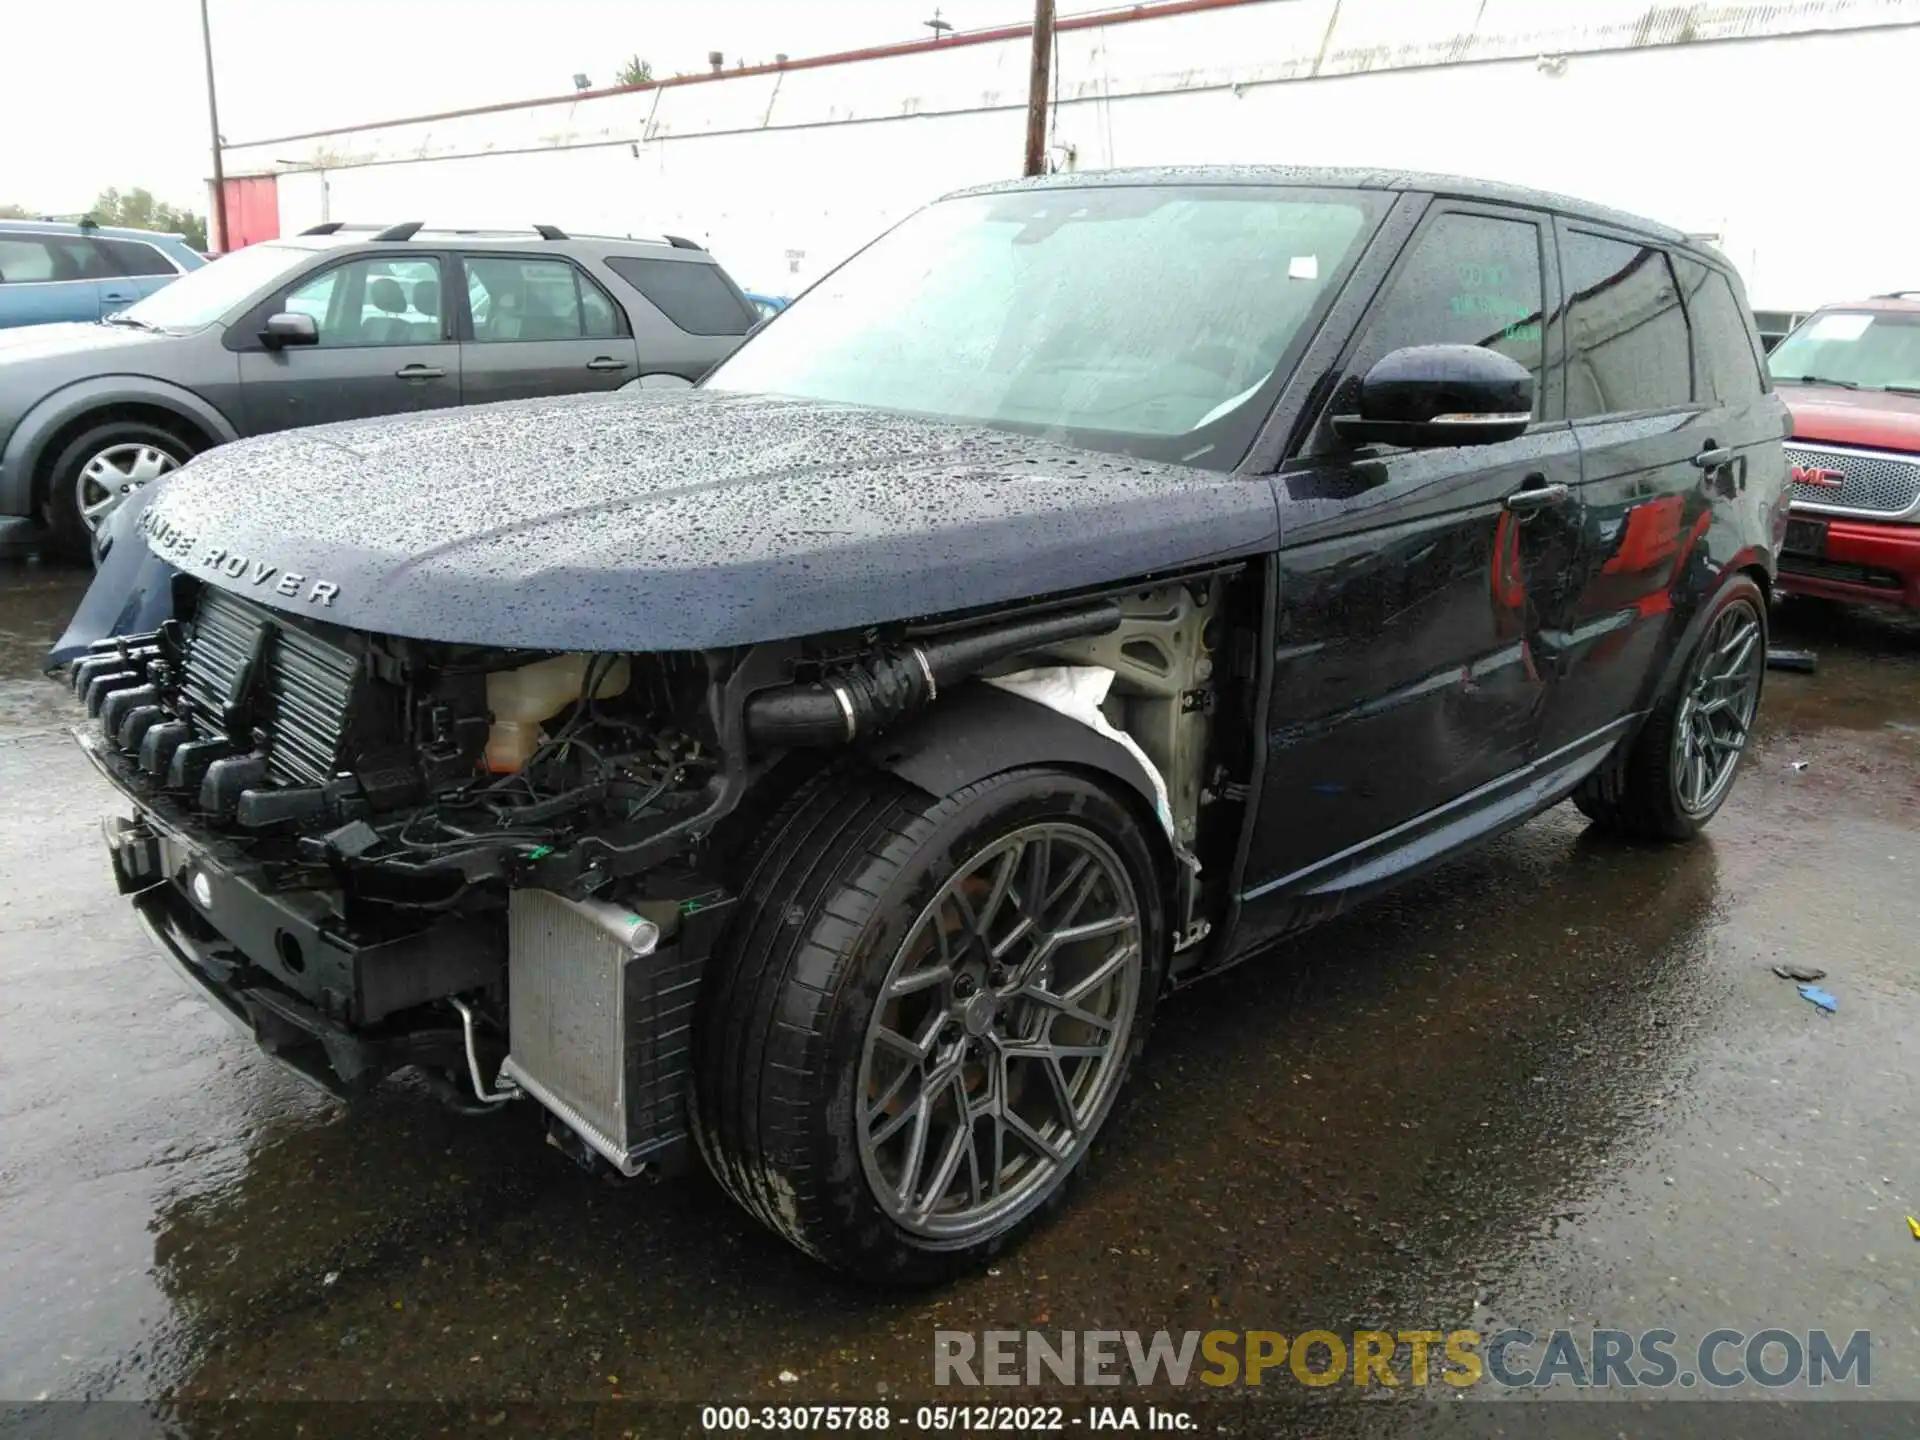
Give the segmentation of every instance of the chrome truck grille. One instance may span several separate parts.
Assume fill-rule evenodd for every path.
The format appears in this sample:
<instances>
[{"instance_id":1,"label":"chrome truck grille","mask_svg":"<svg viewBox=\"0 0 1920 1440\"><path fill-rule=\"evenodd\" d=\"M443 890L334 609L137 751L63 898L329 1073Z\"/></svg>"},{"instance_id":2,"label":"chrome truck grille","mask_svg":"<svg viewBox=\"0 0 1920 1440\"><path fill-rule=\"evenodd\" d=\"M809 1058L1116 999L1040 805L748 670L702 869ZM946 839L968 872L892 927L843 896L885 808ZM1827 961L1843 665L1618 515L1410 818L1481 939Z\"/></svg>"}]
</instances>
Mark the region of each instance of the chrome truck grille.
<instances>
[{"instance_id":1,"label":"chrome truck grille","mask_svg":"<svg viewBox=\"0 0 1920 1440\"><path fill-rule=\"evenodd\" d=\"M508 953L510 1054L500 1074L525 1090L626 1175L638 1174L648 1157L684 1139L691 1072L691 1026L701 967L675 944L662 945L653 924L600 901L573 902L541 889L514 889L510 895Z\"/></svg>"},{"instance_id":2,"label":"chrome truck grille","mask_svg":"<svg viewBox=\"0 0 1920 1440\"><path fill-rule=\"evenodd\" d=\"M1818 447L1791 442L1784 448L1792 472L1820 476L1818 481L1796 479L1790 489L1794 504L1825 512L1887 518L1905 517L1920 504L1920 456L1840 447Z\"/></svg>"}]
</instances>

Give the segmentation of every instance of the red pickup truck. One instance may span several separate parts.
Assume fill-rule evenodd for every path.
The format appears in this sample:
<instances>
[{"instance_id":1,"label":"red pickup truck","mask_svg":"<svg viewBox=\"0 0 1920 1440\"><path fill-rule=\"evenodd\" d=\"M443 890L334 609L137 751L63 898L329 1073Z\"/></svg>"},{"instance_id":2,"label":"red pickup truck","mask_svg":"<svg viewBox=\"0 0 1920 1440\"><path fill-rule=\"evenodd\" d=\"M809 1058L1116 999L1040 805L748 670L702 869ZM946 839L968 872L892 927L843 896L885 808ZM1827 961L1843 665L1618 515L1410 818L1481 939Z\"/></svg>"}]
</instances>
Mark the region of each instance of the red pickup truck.
<instances>
[{"instance_id":1,"label":"red pickup truck","mask_svg":"<svg viewBox=\"0 0 1920 1440\"><path fill-rule=\"evenodd\" d=\"M1791 468L1791 518L1780 561L1779 586L1788 593L1920 609L1920 290L1822 308L1796 328L1767 357L1775 385L1792 412L1794 429L1786 450Z\"/></svg>"}]
</instances>

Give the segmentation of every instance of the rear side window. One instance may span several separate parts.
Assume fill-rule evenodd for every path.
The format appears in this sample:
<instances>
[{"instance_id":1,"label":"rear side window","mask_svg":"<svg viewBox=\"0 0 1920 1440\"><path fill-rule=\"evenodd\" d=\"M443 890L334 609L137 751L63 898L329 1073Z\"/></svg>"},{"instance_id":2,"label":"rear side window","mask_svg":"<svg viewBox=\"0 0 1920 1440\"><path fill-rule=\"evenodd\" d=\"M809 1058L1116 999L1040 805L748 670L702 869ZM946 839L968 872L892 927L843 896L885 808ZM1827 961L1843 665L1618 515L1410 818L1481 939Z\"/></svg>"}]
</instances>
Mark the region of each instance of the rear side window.
<instances>
[{"instance_id":1,"label":"rear side window","mask_svg":"<svg viewBox=\"0 0 1920 1440\"><path fill-rule=\"evenodd\" d=\"M630 284L683 331L698 335L742 335L756 323L757 314L736 294L714 265L699 262L635 257L609 257L605 262L610 269Z\"/></svg>"},{"instance_id":2,"label":"rear side window","mask_svg":"<svg viewBox=\"0 0 1920 1440\"><path fill-rule=\"evenodd\" d=\"M94 242L104 251L110 263L119 274L129 276L171 275L177 273L176 267L153 246L142 242L102 238Z\"/></svg>"},{"instance_id":3,"label":"rear side window","mask_svg":"<svg viewBox=\"0 0 1920 1440\"><path fill-rule=\"evenodd\" d=\"M1758 399L1764 392L1759 363L1748 329L1748 323L1725 275L1684 255L1674 260L1682 283L1693 334L1696 387L1699 399L1723 405L1735 405Z\"/></svg>"},{"instance_id":4,"label":"rear side window","mask_svg":"<svg viewBox=\"0 0 1920 1440\"><path fill-rule=\"evenodd\" d=\"M1562 261L1566 297L1567 412L1569 419L1672 408L1687 404L1693 397L1688 323L1665 251L1579 231L1566 231L1563 236Z\"/></svg>"},{"instance_id":5,"label":"rear side window","mask_svg":"<svg viewBox=\"0 0 1920 1440\"><path fill-rule=\"evenodd\" d=\"M568 340L612 337L622 332L615 307L598 285L565 260L500 257L470 257L464 263L474 340L479 343L531 340Z\"/></svg>"}]
</instances>

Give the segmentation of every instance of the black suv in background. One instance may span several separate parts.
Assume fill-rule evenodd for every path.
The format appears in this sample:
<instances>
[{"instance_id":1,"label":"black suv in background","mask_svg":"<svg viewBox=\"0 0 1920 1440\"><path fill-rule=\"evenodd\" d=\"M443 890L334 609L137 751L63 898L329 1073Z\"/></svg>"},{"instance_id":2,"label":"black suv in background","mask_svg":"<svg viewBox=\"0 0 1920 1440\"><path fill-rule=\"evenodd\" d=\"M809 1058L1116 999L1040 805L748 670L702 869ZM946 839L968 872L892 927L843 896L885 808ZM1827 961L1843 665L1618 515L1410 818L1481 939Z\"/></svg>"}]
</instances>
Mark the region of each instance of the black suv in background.
<instances>
[{"instance_id":1,"label":"black suv in background","mask_svg":"<svg viewBox=\"0 0 1920 1440\"><path fill-rule=\"evenodd\" d=\"M0 531L41 523L58 547L78 554L127 495L214 444L295 426L519 398L639 386L687 386L732 350L760 316L713 257L688 240L570 236L548 225L529 232L435 231L413 222L381 228L330 224L235 252L96 324L43 325L0 332Z\"/></svg>"},{"instance_id":2,"label":"black suv in background","mask_svg":"<svg viewBox=\"0 0 1920 1440\"><path fill-rule=\"evenodd\" d=\"M1673 230L1561 197L1444 177L1252 169L1072 175L954 195L912 217L824 279L694 389L345 424L227 446L138 501L84 605L73 685L94 718L81 743L135 812L110 831L113 872L164 953L278 1060L345 1094L413 1065L465 1104L537 1103L562 1150L627 1174L697 1149L739 1204L809 1254L869 1278L923 1280L983 1261L1059 1200L1108 1117L1166 988L1221 968L1569 797L1601 827L1682 841L1710 820L1731 790L1761 699L1769 594L1786 517L1785 420L1732 268Z\"/></svg>"}]
</instances>

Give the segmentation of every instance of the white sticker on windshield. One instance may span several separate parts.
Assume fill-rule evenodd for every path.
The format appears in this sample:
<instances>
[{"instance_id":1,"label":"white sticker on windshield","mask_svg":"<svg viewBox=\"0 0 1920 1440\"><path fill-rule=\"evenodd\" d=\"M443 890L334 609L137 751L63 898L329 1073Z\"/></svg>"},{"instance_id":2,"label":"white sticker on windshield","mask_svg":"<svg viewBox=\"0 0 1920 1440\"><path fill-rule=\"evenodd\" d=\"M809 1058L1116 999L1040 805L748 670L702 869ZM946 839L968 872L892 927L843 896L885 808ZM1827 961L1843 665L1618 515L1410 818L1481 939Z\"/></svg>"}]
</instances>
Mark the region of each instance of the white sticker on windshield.
<instances>
[{"instance_id":1,"label":"white sticker on windshield","mask_svg":"<svg viewBox=\"0 0 1920 1440\"><path fill-rule=\"evenodd\" d=\"M1809 329L1809 338L1818 341L1856 341L1873 322L1873 316L1869 314L1853 313L1835 313L1820 318Z\"/></svg>"},{"instance_id":2,"label":"white sticker on windshield","mask_svg":"<svg viewBox=\"0 0 1920 1440\"><path fill-rule=\"evenodd\" d=\"M1311 281L1319 279L1319 269L1316 255L1292 256L1288 273L1290 279Z\"/></svg>"}]
</instances>

